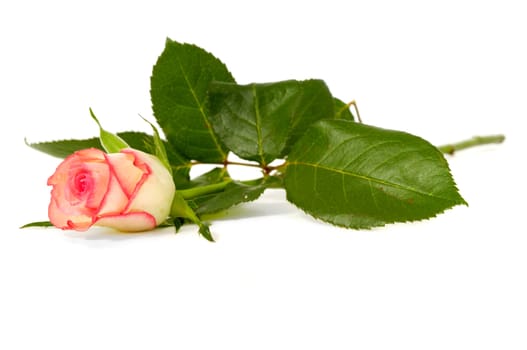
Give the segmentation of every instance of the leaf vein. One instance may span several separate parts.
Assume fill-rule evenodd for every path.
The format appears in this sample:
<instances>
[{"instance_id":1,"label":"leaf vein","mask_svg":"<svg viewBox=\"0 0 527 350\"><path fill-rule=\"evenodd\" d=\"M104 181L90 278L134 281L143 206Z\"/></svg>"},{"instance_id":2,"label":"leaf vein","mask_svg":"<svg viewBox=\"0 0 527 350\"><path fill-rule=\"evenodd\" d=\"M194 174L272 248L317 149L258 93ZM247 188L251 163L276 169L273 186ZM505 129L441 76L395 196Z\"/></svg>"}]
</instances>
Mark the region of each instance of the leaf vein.
<instances>
[{"instance_id":1,"label":"leaf vein","mask_svg":"<svg viewBox=\"0 0 527 350\"><path fill-rule=\"evenodd\" d=\"M195 90L188 77L181 61L178 57L177 59L178 65L188 87L191 92L194 99L202 117L205 123L213 141L222 158L226 159L226 155L219 143L215 134L211 131L212 127L208 119L202 104L197 95Z\"/></svg>"},{"instance_id":2,"label":"leaf vein","mask_svg":"<svg viewBox=\"0 0 527 350\"><path fill-rule=\"evenodd\" d=\"M360 152L357 156L346 163L344 167L345 168L349 167L352 164L367 153L381 146L392 143L400 143L397 141L385 141L370 146ZM357 138L352 138L355 139Z\"/></svg>"},{"instance_id":3,"label":"leaf vein","mask_svg":"<svg viewBox=\"0 0 527 350\"><path fill-rule=\"evenodd\" d=\"M253 107L254 105L255 119L255 125L257 134L257 138L258 154L260 158L260 163L265 166L266 164L264 157L263 151L262 136L261 132L262 122L260 113L259 102L258 97L256 91L256 85L252 84L252 91L254 102Z\"/></svg>"},{"instance_id":4,"label":"leaf vein","mask_svg":"<svg viewBox=\"0 0 527 350\"><path fill-rule=\"evenodd\" d=\"M302 166L311 167L337 173L347 176L354 177L365 181L369 181L402 190L404 190L416 193L420 195L431 197L445 201L452 202L452 200L430 193L424 192L418 189L388 181L352 172L348 170L338 169L318 164L313 164L304 162L294 161L290 161L288 166L297 165Z\"/></svg>"}]
</instances>

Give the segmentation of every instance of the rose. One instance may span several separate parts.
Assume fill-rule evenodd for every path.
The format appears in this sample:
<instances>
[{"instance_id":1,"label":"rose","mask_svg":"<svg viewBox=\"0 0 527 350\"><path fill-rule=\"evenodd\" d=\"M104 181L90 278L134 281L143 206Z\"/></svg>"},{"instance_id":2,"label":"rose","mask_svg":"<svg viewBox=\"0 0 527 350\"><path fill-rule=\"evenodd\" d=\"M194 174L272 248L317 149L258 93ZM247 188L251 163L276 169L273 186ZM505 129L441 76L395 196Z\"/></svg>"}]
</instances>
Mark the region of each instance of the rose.
<instances>
[{"instance_id":1,"label":"rose","mask_svg":"<svg viewBox=\"0 0 527 350\"><path fill-rule=\"evenodd\" d=\"M51 223L58 228L85 231L93 225L110 227L123 232L144 231L152 229L161 223L168 217L175 192L175 187L171 175L157 157L137 150L127 148L118 153L106 153L98 149L91 148L78 151L66 158L57 168L55 172L48 180L48 185L53 186L48 212Z\"/></svg>"}]
</instances>

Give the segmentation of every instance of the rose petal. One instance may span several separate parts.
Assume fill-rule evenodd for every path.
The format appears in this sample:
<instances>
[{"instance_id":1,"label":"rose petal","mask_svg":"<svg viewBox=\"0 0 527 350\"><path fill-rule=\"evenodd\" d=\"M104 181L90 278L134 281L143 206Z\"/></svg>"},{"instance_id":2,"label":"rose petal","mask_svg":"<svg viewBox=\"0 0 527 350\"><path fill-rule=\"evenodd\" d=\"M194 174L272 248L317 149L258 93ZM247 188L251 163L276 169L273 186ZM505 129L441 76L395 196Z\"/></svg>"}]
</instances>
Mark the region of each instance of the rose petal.
<instances>
[{"instance_id":1,"label":"rose petal","mask_svg":"<svg viewBox=\"0 0 527 350\"><path fill-rule=\"evenodd\" d=\"M122 213L128 205L129 201L127 194L123 190L121 186L116 177L112 175L109 182L108 189L102 201L98 211L98 215L117 215Z\"/></svg>"},{"instance_id":2,"label":"rose petal","mask_svg":"<svg viewBox=\"0 0 527 350\"><path fill-rule=\"evenodd\" d=\"M91 226L93 221L91 215L73 215L69 213L66 213L59 208L56 201L52 199L48 208L48 216L52 224L57 227L63 229L71 229L79 231L85 231Z\"/></svg>"},{"instance_id":3,"label":"rose petal","mask_svg":"<svg viewBox=\"0 0 527 350\"><path fill-rule=\"evenodd\" d=\"M52 185L51 198L48 213L51 222L56 226L65 229L85 230L91 226L93 217L96 213L100 202L104 196L107 188L109 172L109 168L105 164L104 152L97 149L85 149L74 153L65 159L57 168L55 172L48 180L48 185Z\"/></svg>"},{"instance_id":4,"label":"rose petal","mask_svg":"<svg viewBox=\"0 0 527 350\"><path fill-rule=\"evenodd\" d=\"M54 185L64 183L67 177L70 167L81 164L81 166L84 162L91 161L97 162L105 160L105 153L98 149L92 148L80 150L65 158L63 162L58 166L55 172L48 180L48 185Z\"/></svg>"},{"instance_id":5,"label":"rose petal","mask_svg":"<svg viewBox=\"0 0 527 350\"><path fill-rule=\"evenodd\" d=\"M175 189L172 178L167 170L157 158L143 152L131 149L124 150L120 153L107 154L97 149L88 149L76 152L61 163L54 174L48 180L48 184L53 186L49 210L50 221L56 226L65 229L86 230L94 224L130 232L151 230L168 217Z\"/></svg>"},{"instance_id":6,"label":"rose petal","mask_svg":"<svg viewBox=\"0 0 527 350\"><path fill-rule=\"evenodd\" d=\"M90 173L94 185L91 192L89 197L87 198L86 205L89 208L96 208L100 207L103 200L105 198L106 192L109 186L110 179L110 175L109 166L105 163L87 163L86 168Z\"/></svg>"},{"instance_id":7,"label":"rose petal","mask_svg":"<svg viewBox=\"0 0 527 350\"><path fill-rule=\"evenodd\" d=\"M100 226L107 226L123 232L135 232L151 230L157 226L156 223L155 218L151 215L145 212L133 212L128 214L116 215L109 215L100 217L95 223L95 225Z\"/></svg>"},{"instance_id":8,"label":"rose petal","mask_svg":"<svg viewBox=\"0 0 527 350\"><path fill-rule=\"evenodd\" d=\"M136 190L145 172L145 168L138 167L135 163L136 159L133 153L128 153L123 152L119 153L114 153L106 155L106 159L112 173L116 178L126 195L130 198Z\"/></svg>"},{"instance_id":9,"label":"rose petal","mask_svg":"<svg viewBox=\"0 0 527 350\"><path fill-rule=\"evenodd\" d=\"M141 185L131 198L126 211L132 211L147 210L156 220L159 223L163 222L169 214L171 205L175 192L175 188L172 177L168 171L158 159L151 155L135 150L122 150L125 152L134 153L136 158L135 165L149 169L148 175L143 177Z\"/></svg>"}]
</instances>

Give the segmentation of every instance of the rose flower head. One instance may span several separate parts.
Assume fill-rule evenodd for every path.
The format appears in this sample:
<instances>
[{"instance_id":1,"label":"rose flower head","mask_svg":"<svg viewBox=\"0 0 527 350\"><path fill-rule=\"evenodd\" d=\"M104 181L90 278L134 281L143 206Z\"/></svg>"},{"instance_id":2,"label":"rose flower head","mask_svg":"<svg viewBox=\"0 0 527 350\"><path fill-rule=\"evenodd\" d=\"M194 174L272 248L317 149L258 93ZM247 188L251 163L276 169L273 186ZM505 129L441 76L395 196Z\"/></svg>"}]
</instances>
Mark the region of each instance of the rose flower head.
<instances>
[{"instance_id":1,"label":"rose flower head","mask_svg":"<svg viewBox=\"0 0 527 350\"><path fill-rule=\"evenodd\" d=\"M175 193L175 186L171 175L159 159L152 155L130 148L124 149L117 153L106 153L98 149L91 148L78 151L66 158L57 168L55 172L48 180L48 185L52 186L48 215L52 224L58 228L85 231L93 225L110 227L123 232L133 232L150 230L167 220Z\"/></svg>"}]
</instances>

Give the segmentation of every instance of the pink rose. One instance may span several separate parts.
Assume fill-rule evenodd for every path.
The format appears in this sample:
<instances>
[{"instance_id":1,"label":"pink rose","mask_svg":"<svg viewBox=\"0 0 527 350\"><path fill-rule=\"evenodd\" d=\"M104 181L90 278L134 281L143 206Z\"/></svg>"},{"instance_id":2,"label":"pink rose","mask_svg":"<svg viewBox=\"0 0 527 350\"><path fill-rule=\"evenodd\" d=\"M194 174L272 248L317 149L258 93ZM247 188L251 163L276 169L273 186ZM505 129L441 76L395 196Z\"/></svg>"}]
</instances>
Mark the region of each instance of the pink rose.
<instances>
[{"instance_id":1,"label":"pink rose","mask_svg":"<svg viewBox=\"0 0 527 350\"><path fill-rule=\"evenodd\" d=\"M48 180L48 185L53 186L48 213L51 223L58 228L83 231L94 225L110 227L122 231L143 231L153 229L168 217L175 192L175 186L171 176L158 158L135 149L125 149L118 153L107 154L100 150L92 148L75 152L64 160Z\"/></svg>"}]
</instances>

